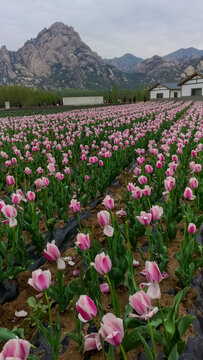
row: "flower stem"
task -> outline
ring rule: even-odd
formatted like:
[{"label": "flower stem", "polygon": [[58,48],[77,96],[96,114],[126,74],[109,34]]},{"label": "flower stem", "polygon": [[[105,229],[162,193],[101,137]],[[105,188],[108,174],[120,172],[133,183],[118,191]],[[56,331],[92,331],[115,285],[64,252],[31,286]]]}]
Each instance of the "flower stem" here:
[{"label": "flower stem", "polygon": [[168,340],[167,332],[165,327],[165,323],[162,310],[159,299],[157,299],[157,303],[161,316],[163,326],[164,330],[164,333],[167,340]]},{"label": "flower stem", "polygon": [[116,316],[119,317],[120,317],[120,310],[118,305],[117,307],[118,303],[118,298],[117,300],[116,295],[114,291],[108,275],[107,273],[106,275],[107,281],[109,285],[110,289],[111,299],[114,311]]},{"label": "flower stem", "polygon": [[[125,221],[126,233],[127,243],[129,254],[131,254],[130,243],[129,236],[128,223],[129,222]],[[136,284],[134,276],[133,264],[131,264],[130,268],[133,284],[134,289],[136,292]]]},{"label": "flower stem", "polygon": [[44,292],[46,300],[48,307],[49,318],[50,326],[50,332],[51,342],[52,352],[54,349],[54,345],[53,330],[53,326],[52,317],[50,304],[47,293],[46,294],[46,290],[44,290]]},{"label": "flower stem", "polygon": [[152,342],[152,346],[153,350],[154,360],[157,360],[155,346],[153,334],[151,325],[149,319],[147,319],[150,331],[150,334]]},{"label": "flower stem", "polygon": [[184,230],[183,245],[184,250],[185,249],[186,243],[185,238],[186,240],[186,217],[184,214],[183,218]]},{"label": "flower stem", "polygon": [[127,360],[127,357],[124,349],[122,345],[121,344],[119,345],[122,355],[123,355],[123,359],[126,360]]}]

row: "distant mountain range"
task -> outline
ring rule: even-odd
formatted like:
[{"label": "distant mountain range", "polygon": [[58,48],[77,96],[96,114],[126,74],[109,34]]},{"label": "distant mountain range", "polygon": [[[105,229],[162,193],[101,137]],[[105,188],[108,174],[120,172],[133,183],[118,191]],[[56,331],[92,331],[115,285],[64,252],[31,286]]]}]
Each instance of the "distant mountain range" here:
[{"label": "distant mountain range", "polygon": [[195,71],[203,71],[203,50],[199,50],[194,48],[180,49],[162,57],[156,55],[148,59],[144,59],[135,56],[129,53],[122,56],[111,59],[102,59],[97,53],[92,51],[81,39],[79,35],[74,29],[60,22],[56,22],[51,26],[42,30],[34,39],[28,40],[18,51],[9,51],[4,45],[0,50],[0,85],[21,85],[29,87],[42,88],[48,90],[56,90],[66,88],[94,89],[111,88],[116,82],[120,88],[137,88],[139,84],[146,83],[150,85],[158,81],[179,81]]}]

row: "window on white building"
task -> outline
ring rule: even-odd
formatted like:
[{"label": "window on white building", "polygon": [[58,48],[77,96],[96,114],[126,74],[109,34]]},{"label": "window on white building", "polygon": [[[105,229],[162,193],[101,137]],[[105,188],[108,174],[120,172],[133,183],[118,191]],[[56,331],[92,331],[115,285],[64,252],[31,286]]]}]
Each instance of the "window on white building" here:
[{"label": "window on white building", "polygon": [[199,96],[200,95],[201,97],[202,93],[202,88],[193,88],[195,89],[191,89],[191,95],[194,96]]},{"label": "window on white building", "polygon": [[155,97],[159,98],[163,98],[163,93],[157,93],[157,96]]},{"label": "window on white building", "polygon": [[174,92],[174,98],[177,98],[178,97],[178,93],[176,92]]}]

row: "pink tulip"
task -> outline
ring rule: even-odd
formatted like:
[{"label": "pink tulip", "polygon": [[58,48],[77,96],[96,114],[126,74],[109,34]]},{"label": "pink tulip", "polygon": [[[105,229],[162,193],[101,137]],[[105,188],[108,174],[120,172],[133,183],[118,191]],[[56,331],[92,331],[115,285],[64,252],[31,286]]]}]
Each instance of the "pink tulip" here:
[{"label": "pink tulip", "polygon": [[88,351],[97,350],[101,350],[102,348],[100,337],[98,333],[90,333],[92,334],[85,335],[84,340],[84,352]]},{"label": "pink tulip", "polygon": [[142,189],[140,189],[137,185],[132,192],[132,197],[137,200],[138,199],[140,199],[141,198],[143,193]]},{"label": "pink tulip", "polygon": [[157,205],[153,206],[152,205],[152,209],[151,207],[150,212],[152,216],[152,220],[155,221],[159,220],[160,218],[163,214],[163,208]]},{"label": "pink tulip", "polygon": [[156,168],[158,169],[162,168],[162,162],[158,160],[156,163]]},{"label": "pink tulip", "polygon": [[107,274],[111,269],[112,264],[111,261],[110,257],[103,252],[101,253],[96,255],[94,264],[92,261],[91,265],[96,269],[98,273],[103,274]]},{"label": "pink tulip", "polygon": [[146,196],[151,196],[151,190],[152,188],[150,186],[146,185],[145,186],[143,190],[143,194]]},{"label": "pink tulip", "polygon": [[43,187],[43,182],[41,178],[37,178],[39,179],[36,179],[34,183],[35,183],[36,187],[39,188]]},{"label": "pink tulip", "polygon": [[54,239],[51,243],[47,243],[46,248],[43,253],[44,253],[44,255],[48,261],[53,262],[51,261],[55,261],[57,262],[57,266],[58,270],[62,270],[65,269],[65,262],[61,257],[61,256],[60,252],[58,248],[55,244],[55,240]]},{"label": "pink tulip", "polygon": [[189,182],[189,186],[191,189],[196,188],[198,188],[198,180],[195,178],[190,178]]},{"label": "pink tulip", "polygon": [[38,174],[43,174],[44,172],[44,170],[40,167],[38,167],[36,171],[37,171]]},{"label": "pink tulip", "polygon": [[162,275],[156,262],[154,262],[146,261],[145,266],[146,273],[146,277],[148,282],[153,282],[153,281],[158,283],[159,282],[163,279]]},{"label": "pink tulip", "polygon": [[107,195],[106,196],[103,201],[102,204],[105,206],[106,210],[112,210],[114,207],[114,200],[111,196]]},{"label": "pink tulip", "polygon": [[102,283],[104,284],[100,284],[100,288],[102,295],[104,295],[110,293],[110,288],[108,284],[109,283]]},{"label": "pink tulip", "polygon": [[133,183],[129,183],[127,186],[128,191],[131,192],[133,191],[135,187]]},{"label": "pink tulip", "polygon": [[164,182],[165,190],[169,192],[169,190],[170,192],[175,184],[175,178],[170,176],[168,177],[164,180]]},{"label": "pink tulip", "polygon": [[21,339],[15,338],[17,339],[12,339],[7,342],[4,346],[3,349],[0,354],[0,360],[13,360],[26,360],[29,354],[30,348],[30,344],[28,341]]},{"label": "pink tulip", "polygon": [[135,167],[133,171],[133,173],[137,176],[139,176],[141,173],[141,169],[139,167]]},{"label": "pink tulip", "polygon": [[184,196],[186,200],[193,200],[197,197],[194,195],[193,194],[192,189],[190,187],[186,187],[184,192]]},{"label": "pink tulip", "polygon": [[47,270],[43,271],[42,269],[38,269],[32,272],[32,278],[29,278],[28,283],[30,285],[36,290],[39,291],[43,291],[49,288],[49,287],[51,283],[51,274],[49,270]]},{"label": "pink tulip", "polygon": [[27,200],[31,202],[33,202],[35,199],[35,193],[31,191],[28,191],[26,195],[27,195]]},{"label": "pink tulip", "polygon": [[158,283],[163,279],[163,277],[160,271],[156,262],[154,262],[146,261],[145,266],[146,277],[148,282],[140,285],[142,287],[141,285],[148,286],[147,294],[149,295],[151,299],[157,299],[161,297],[161,295],[160,288]]},{"label": "pink tulip", "polygon": [[150,224],[151,220],[152,220],[152,216],[151,213],[146,213],[145,211],[141,211],[140,214],[140,216],[136,216],[136,217],[138,220],[142,225],[146,225]]},{"label": "pink tulip", "polygon": [[81,233],[77,234],[77,239],[76,244],[80,249],[84,251],[90,248],[90,243],[89,234],[86,234]]},{"label": "pink tulip", "polygon": [[77,302],[76,303],[76,307],[79,313],[78,317],[82,322],[86,322],[91,320],[91,319],[97,315],[97,308],[93,301],[86,295],[81,295]]},{"label": "pink tulip", "polygon": [[145,172],[151,174],[153,171],[153,167],[150,165],[146,165],[145,168]]},{"label": "pink tulip", "polygon": [[143,185],[147,184],[147,178],[143,175],[141,175],[138,179],[139,183]]},{"label": "pink tulip", "polygon": [[122,209],[116,212],[117,215],[126,216],[127,215],[126,211],[122,208]]},{"label": "pink tulip", "polygon": [[137,313],[138,314],[131,313],[130,315],[131,317],[135,317],[141,319],[143,319],[147,320],[153,317],[158,311],[158,307],[155,307],[152,311],[151,308],[151,300],[149,295],[142,290],[141,290],[130,296],[129,301],[130,304]]},{"label": "pink tulip", "polygon": [[2,209],[5,205],[5,202],[2,200],[0,200],[0,213]]},{"label": "pink tulip", "polygon": [[99,331],[99,333],[101,333],[103,339],[107,342],[113,346],[116,346],[122,343],[122,340],[124,336],[123,320],[119,318],[117,318],[114,314],[110,313],[107,314],[102,317],[102,322],[101,327]]},{"label": "pink tulip", "polygon": [[15,208],[13,206],[9,205],[6,205],[2,207],[1,211],[4,215],[9,221],[8,220],[9,224],[9,227],[15,227],[17,224],[16,215],[17,217],[17,212]]},{"label": "pink tulip", "polygon": [[187,231],[188,229],[188,233],[192,234],[196,233],[197,229],[196,231],[196,225],[193,223],[189,223],[188,227]]},{"label": "pink tulip", "polygon": [[49,179],[45,177],[42,177],[42,180],[43,186],[47,186],[45,187],[49,186]]},{"label": "pink tulip", "polygon": [[18,205],[21,201],[22,200],[22,196],[19,194],[12,194],[12,202],[14,205]]},{"label": "pink tulip", "polygon": [[30,168],[28,167],[25,168],[25,173],[26,175],[30,175],[32,172]]},{"label": "pink tulip", "polygon": [[69,207],[73,213],[81,211],[80,210],[80,202],[76,202],[78,201],[76,199],[72,199],[70,203]]},{"label": "pink tulip", "polygon": [[199,171],[200,173],[202,169],[202,165],[200,164],[195,164],[194,171],[195,172],[199,173]]},{"label": "pink tulip", "polygon": [[13,186],[15,184],[15,180],[13,176],[8,175],[6,178],[6,182],[8,186]]},{"label": "pink tulip", "polygon": [[108,211],[104,210],[105,211],[101,211],[97,214],[97,218],[100,226],[103,227],[104,227],[104,234],[110,237],[112,237],[114,232],[114,228],[110,225],[110,213]]}]

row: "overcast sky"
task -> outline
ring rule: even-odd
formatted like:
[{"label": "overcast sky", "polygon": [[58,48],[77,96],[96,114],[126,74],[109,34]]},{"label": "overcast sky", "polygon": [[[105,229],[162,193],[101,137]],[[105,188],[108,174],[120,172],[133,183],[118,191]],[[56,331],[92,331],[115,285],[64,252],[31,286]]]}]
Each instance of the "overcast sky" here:
[{"label": "overcast sky", "polygon": [[194,47],[203,50],[203,0],[91,0],[0,0],[0,47],[5,44],[8,50],[16,50],[23,46],[24,42],[36,36],[43,28],[51,26],[55,21],[61,21],[67,25],[72,26],[79,34],[81,38],[91,49],[95,51],[104,58],[110,58],[123,55],[126,53],[131,53],[139,57],[145,58],[150,57],[156,54],[161,56],[167,54],[180,48]]}]

